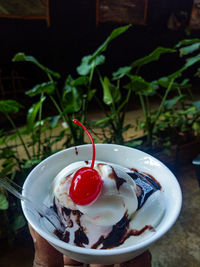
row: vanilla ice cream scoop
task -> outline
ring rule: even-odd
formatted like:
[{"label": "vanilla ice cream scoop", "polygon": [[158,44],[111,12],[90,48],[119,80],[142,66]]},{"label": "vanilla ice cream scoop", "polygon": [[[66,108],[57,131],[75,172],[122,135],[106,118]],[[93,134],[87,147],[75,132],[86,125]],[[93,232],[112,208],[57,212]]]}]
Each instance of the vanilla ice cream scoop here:
[{"label": "vanilla ice cream scoop", "polygon": [[68,209],[73,210],[77,210],[84,214],[86,220],[96,225],[103,226],[110,226],[114,225],[122,219],[126,213],[128,218],[130,218],[138,208],[138,201],[136,193],[137,191],[136,185],[134,181],[123,169],[118,166],[114,166],[107,163],[95,161],[94,168],[99,174],[103,182],[102,188],[100,193],[97,199],[91,203],[87,205],[78,205],[73,202],[69,195],[70,186],[74,175],[79,168],[91,166],[89,162],[82,161],[80,162],[76,162],[71,164],[65,168],[56,176],[52,185],[52,195],[56,198],[60,205]]},{"label": "vanilla ice cream scoop", "polygon": [[155,228],[161,220],[165,210],[165,201],[161,185],[157,182],[155,178],[147,174],[131,168],[127,168],[111,163],[95,161],[94,169],[102,179],[102,186],[99,195],[90,203],[86,205],[80,205],[74,202],[70,196],[70,190],[72,182],[76,176],[77,171],[90,166],[90,161],[81,161],[70,164],[58,173],[53,182],[51,193],[53,201],[53,206],[66,230],[62,233],[55,233],[60,239],[70,244],[86,248],[103,249],[125,246],[138,242],[149,236],[155,232]]}]

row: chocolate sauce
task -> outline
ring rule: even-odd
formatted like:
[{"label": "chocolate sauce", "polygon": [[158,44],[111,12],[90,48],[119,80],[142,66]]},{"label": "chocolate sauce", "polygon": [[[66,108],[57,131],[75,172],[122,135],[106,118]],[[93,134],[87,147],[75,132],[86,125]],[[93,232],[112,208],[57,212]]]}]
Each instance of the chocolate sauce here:
[{"label": "chocolate sauce", "polygon": [[72,220],[70,219],[68,223],[68,227],[71,228],[72,228],[74,224]]},{"label": "chocolate sauce", "polygon": [[151,176],[147,174],[138,172],[134,170],[134,172],[130,172],[128,173],[130,177],[134,180],[136,184],[139,188],[141,192],[137,197],[138,197],[138,208],[136,209],[140,209],[143,206],[146,201],[155,191],[160,190],[161,190],[161,186],[160,185],[156,180],[156,179]]},{"label": "chocolate sauce", "polygon": [[[128,218],[127,212],[122,219],[115,225],[112,228],[111,232],[106,237],[102,236],[99,239],[95,244],[93,244],[91,248],[96,249],[98,248],[103,249],[108,249],[112,248],[117,247],[122,244],[131,236],[139,236],[148,229],[154,231],[154,228],[150,225],[145,225],[142,229],[138,230],[134,229],[129,229],[129,225],[130,221]],[[140,209],[151,195],[156,191],[161,189],[161,185],[157,182],[155,178],[148,174],[139,172],[135,169],[130,169],[131,172],[128,172],[128,174],[135,182],[139,190],[137,195],[138,201],[138,209]],[[61,210],[61,214],[64,214],[68,216],[72,213],[76,218],[76,222],[79,227],[79,229],[75,231],[74,244],[78,246],[83,247],[89,244],[89,241],[85,230],[81,224],[80,219],[83,214],[77,210],[71,210],[63,207]],[[117,175],[112,167],[112,173],[110,176],[110,178],[115,180],[118,191],[120,187],[126,180]],[[53,231],[59,238],[65,242],[69,242],[70,233],[68,232],[66,227],[66,229],[63,233],[57,230]],[[54,200],[53,207],[54,211],[58,212],[56,204]],[[73,227],[73,221],[69,220],[68,228]]]},{"label": "chocolate sauce", "polygon": [[[64,233],[56,229],[55,228],[54,233],[59,239],[63,240],[63,235]],[[68,242],[69,242],[69,241],[68,240]]]},{"label": "chocolate sauce", "polygon": [[146,225],[141,229],[139,230],[131,229],[128,234],[126,238],[127,238],[132,235],[135,236],[139,236],[140,235],[148,229],[154,231],[156,230],[150,225]]},{"label": "chocolate sauce", "polygon": [[115,225],[113,226],[112,230],[107,237],[104,238],[102,235],[99,240],[91,247],[95,249],[97,248],[102,244],[101,250],[102,249],[112,248],[118,246],[123,243],[122,242],[123,238],[126,234],[128,229],[129,223],[129,221],[126,214],[125,214],[123,218]]},{"label": "chocolate sauce", "polygon": [[65,232],[63,234],[62,239],[64,242],[69,243],[69,240],[70,234],[66,229]]},{"label": "chocolate sauce", "polygon": [[[112,172],[109,174],[109,178],[114,180],[116,184],[117,189],[119,190],[120,186],[125,182],[127,181],[125,179],[118,176],[115,171],[113,167],[110,168],[112,168]],[[106,165],[102,163],[98,163],[100,164],[97,164],[97,169],[100,169],[100,167]]]},{"label": "chocolate sauce", "polygon": [[53,206],[50,207],[50,210],[52,208],[56,214],[57,212],[57,210],[55,198],[53,200]]},{"label": "chocolate sauce", "polygon": [[131,236],[138,236],[140,235],[148,229],[150,230],[154,230],[154,228],[150,225],[145,225],[142,229],[138,230],[133,229],[129,229],[129,225],[130,219],[129,221],[128,217],[126,213],[123,218],[114,226],[113,226],[112,230],[107,237],[104,238],[102,235],[97,242],[92,246],[93,249],[97,249],[101,244],[101,249],[108,249],[112,248],[117,247],[125,242],[125,240],[129,238]]},{"label": "chocolate sauce", "polygon": [[84,247],[83,243],[84,244],[86,244],[86,246],[89,242],[88,238],[84,231],[82,227],[79,228],[79,229],[75,231],[75,235],[74,244],[81,247]]},{"label": "chocolate sauce", "polygon": [[38,213],[41,218],[43,218],[44,217],[39,211]]},{"label": "chocolate sauce", "polygon": [[119,190],[120,186],[125,182],[127,181],[125,179],[118,176],[115,171],[113,167],[112,169],[112,173],[109,175],[109,179],[110,178],[115,180],[117,189]]},{"label": "chocolate sauce", "polygon": [[66,230],[63,232],[60,231],[56,229],[55,228],[54,233],[58,238],[67,243],[69,243],[69,241],[70,233]]},{"label": "chocolate sauce", "polygon": [[75,149],[75,154],[78,155],[78,150],[76,146]]},{"label": "chocolate sauce", "polygon": [[64,215],[69,216],[71,212],[71,210],[65,207],[63,207],[62,210],[62,215],[66,214]]},{"label": "chocolate sauce", "polygon": [[80,219],[82,215],[82,213],[80,211],[76,210],[75,209],[72,213],[76,216],[76,221],[77,225],[79,225],[81,227]]}]

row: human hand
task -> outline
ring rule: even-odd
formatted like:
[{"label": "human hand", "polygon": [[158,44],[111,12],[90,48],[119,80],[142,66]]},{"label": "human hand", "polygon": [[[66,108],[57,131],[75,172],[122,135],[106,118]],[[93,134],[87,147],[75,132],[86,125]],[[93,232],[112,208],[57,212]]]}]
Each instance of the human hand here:
[{"label": "human hand", "polygon": [[85,265],[82,263],[76,261],[66,256],[64,256],[54,248],[43,238],[30,226],[29,225],[30,232],[33,239],[35,251],[34,261],[33,263],[33,267],[74,267],[72,266],[81,267],[85,266],[94,267],[151,267],[151,255],[149,251],[146,251],[142,254],[130,261],[123,263],[111,265],[97,265],[95,264]]}]

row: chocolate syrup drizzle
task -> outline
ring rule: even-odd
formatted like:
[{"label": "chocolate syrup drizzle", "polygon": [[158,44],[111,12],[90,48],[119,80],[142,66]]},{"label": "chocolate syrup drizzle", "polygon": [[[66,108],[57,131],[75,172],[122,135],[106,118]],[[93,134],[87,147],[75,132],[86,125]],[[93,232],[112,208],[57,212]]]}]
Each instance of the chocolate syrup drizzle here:
[{"label": "chocolate syrup drizzle", "polygon": [[[103,249],[108,249],[112,248],[117,247],[122,244],[131,236],[136,236],[140,235],[148,229],[154,231],[156,230],[150,225],[145,225],[141,230],[129,229],[130,218],[129,220],[127,212],[123,217],[117,224],[113,226],[111,232],[106,237],[102,236],[99,239],[95,244],[93,244],[91,248],[96,249],[98,248]],[[129,175],[135,182],[138,188],[138,192],[139,192],[137,196],[138,200],[138,206],[137,210],[141,208],[150,196],[156,191],[161,189],[161,185],[157,182],[155,178],[148,174],[140,172],[135,169],[130,169]],[[71,213],[76,216],[76,222],[79,227],[75,232],[74,244],[78,246],[82,247],[90,243],[86,234],[86,229],[81,225],[80,220],[82,213],[79,211],[73,211],[69,209],[63,207],[61,210],[62,215],[70,216]],[[118,191],[120,187],[126,180],[120,177],[118,177],[116,173],[112,167],[112,173],[110,176],[110,178],[115,180]],[[54,232],[59,238],[65,242],[69,243],[69,233],[66,229],[63,233],[56,231]],[[55,200],[53,208],[57,211]],[[70,222],[68,226],[70,228]]]},{"label": "chocolate syrup drizzle", "polygon": [[127,181],[125,179],[118,176],[117,175],[113,167],[110,168],[112,168],[112,172],[109,176],[109,178],[113,179],[114,181],[115,179],[117,189],[119,190],[120,186],[125,182]]},{"label": "chocolate syrup drizzle", "polygon": [[149,230],[153,230],[153,227],[149,225],[144,226],[142,229],[138,230],[132,229],[128,229],[129,227],[129,220],[127,214],[125,214],[123,218],[115,225],[113,226],[112,230],[106,238],[103,237],[105,236],[101,236],[99,239],[91,248],[96,249],[102,244],[101,249],[104,249],[113,248],[122,244],[126,241],[125,240],[131,236],[137,236],[141,234],[146,230],[149,229]]},{"label": "chocolate syrup drizzle", "polygon": [[78,149],[79,148],[75,147],[75,154],[78,155]]},{"label": "chocolate syrup drizzle", "polygon": [[155,191],[160,190],[161,190],[161,186],[153,177],[148,174],[143,173],[139,172],[136,170],[133,171],[135,172],[130,172],[128,173],[135,182],[136,184],[139,188],[141,192],[138,197],[138,209],[139,209],[143,206],[146,201]]},{"label": "chocolate syrup drizzle", "polygon": [[84,244],[89,244],[89,241],[84,229],[80,222],[80,217],[81,219],[82,213],[80,211],[76,210],[77,211],[72,211],[72,212],[76,217],[76,222],[79,227],[79,229],[75,231],[75,235],[74,244],[81,247],[84,247]]}]

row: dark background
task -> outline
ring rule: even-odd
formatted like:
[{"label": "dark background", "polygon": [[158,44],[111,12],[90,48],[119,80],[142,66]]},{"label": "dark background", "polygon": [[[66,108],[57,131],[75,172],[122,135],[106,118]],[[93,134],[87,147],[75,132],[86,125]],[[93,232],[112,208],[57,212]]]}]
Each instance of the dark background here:
[{"label": "dark background", "polygon": [[[33,65],[26,63],[11,63],[13,56],[18,52],[24,52],[28,55],[33,55],[43,64],[56,71],[60,72],[63,78],[69,73],[76,75],[76,68],[80,63],[82,57],[93,52],[106,38],[111,31],[116,27],[120,25],[114,23],[100,23],[96,26],[96,4],[94,0],[50,0],[50,26],[49,28],[45,20],[29,20],[5,18],[0,18],[0,77],[1,85],[3,82],[4,93],[0,98],[7,98],[12,87],[12,79],[13,72],[17,75],[16,79],[19,85],[15,85],[15,91],[17,91],[13,96],[17,98],[21,97],[20,93],[30,88],[36,83],[45,79],[37,69]],[[119,66],[123,66],[131,63],[132,61],[149,53],[159,45],[169,47],[171,47],[181,39],[199,37],[199,31],[194,31],[188,30],[188,23],[191,11],[192,4],[193,0],[149,0],[147,21],[146,25],[134,25],[125,33],[113,41],[106,52],[106,63],[103,69],[105,73],[115,71]],[[159,75],[163,75],[174,68],[180,63],[174,61],[174,58],[168,56],[163,58],[159,67],[152,66],[151,71],[147,68],[145,74],[147,78]],[[168,25],[168,21],[171,14],[175,14],[180,26],[176,29],[169,29]]]}]

